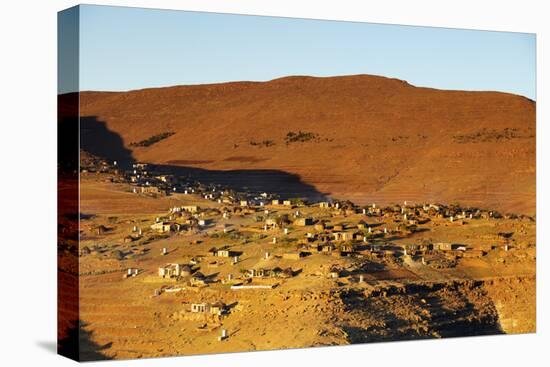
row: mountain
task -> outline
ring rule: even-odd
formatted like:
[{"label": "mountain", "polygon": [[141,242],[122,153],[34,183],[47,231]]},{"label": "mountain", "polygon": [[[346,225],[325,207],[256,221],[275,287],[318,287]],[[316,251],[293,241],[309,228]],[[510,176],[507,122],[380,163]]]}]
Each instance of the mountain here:
[{"label": "mountain", "polygon": [[[174,167],[185,167],[197,172],[277,172],[288,175],[324,194],[362,204],[376,202],[381,204],[405,201],[454,203],[497,209],[501,211],[534,214],[536,185],[535,102],[517,95],[495,92],[451,91],[417,87],[400,80],[368,75],[326,77],[291,76],[266,82],[240,82],[145,89],[126,92],[84,92],[80,93],[81,145],[92,153],[114,159],[143,161]],[[276,185],[285,185],[283,179]]]}]

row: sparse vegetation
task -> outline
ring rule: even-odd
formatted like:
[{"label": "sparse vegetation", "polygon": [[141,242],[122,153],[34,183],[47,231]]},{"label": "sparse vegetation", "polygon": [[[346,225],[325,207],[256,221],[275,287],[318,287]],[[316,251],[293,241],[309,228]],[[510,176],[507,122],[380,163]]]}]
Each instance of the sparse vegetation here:
[{"label": "sparse vegetation", "polygon": [[490,129],[484,128],[474,133],[453,135],[453,141],[456,143],[471,143],[492,142],[533,137],[534,135],[530,134],[524,135],[520,133],[519,129],[513,128],[506,128],[502,130]]},{"label": "sparse vegetation", "polygon": [[409,136],[405,136],[399,135],[400,136],[395,136],[391,138],[392,142],[402,141],[404,140],[408,140],[409,138]]},{"label": "sparse vegetation", "polygon": [[300,131],[297,132],[289,131],[285,137],[285,142],[287,145],[291,143],[298,142],[306,142],[318,139],[319,138],[318,134],[311,132],[304,132],[300,130]]},{"label": "sparse vegetation", "polygon": [[275,145],[275,142],[271,140],[265,140],[258,142],[254,140],[252,140],[248,143],[253,146],[257,146],[261,148],[264,147],[270,147]]},{"label": "sparse vegetation", "polygon": [[135,142],[128,144],[132,147],[148,147],[165,139],[175,134],[175,132],[168,131],[163,133],[152,136],[146,139],[142,140],[138,142]]}]

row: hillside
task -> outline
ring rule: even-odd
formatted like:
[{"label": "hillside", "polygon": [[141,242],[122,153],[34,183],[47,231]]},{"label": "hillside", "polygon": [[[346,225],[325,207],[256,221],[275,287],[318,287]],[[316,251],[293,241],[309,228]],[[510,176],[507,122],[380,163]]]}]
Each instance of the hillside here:
[{"label": "hillside", "polygon": [[271,181],[275,186],[285,186],[286,179],[312,189],[316,193],[353,201],[359,204],[416,201],[454,202],[528,214],[535,214],[535,102],[523,97],[497,92],[447,91],[415,87],[403,81],[366,75],[323,78],[295,76],[264,82],[240,82],[206,85],[182,86],[121,92],[81,92],[81,147],[93,154],[123,161],[134,160],[162,164],[173,168],[186,167],[187,171],[205,176],[231,178],[232,170],[244,186],[249,178]]}]

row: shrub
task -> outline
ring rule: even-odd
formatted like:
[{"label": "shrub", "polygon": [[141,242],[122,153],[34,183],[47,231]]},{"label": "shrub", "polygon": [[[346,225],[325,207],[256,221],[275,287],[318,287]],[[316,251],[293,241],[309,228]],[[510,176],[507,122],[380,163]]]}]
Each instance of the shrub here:
[{"label": "shrub", "polygon": [[285,140],[286,144],[287,144],[295,142],[305,142],[313,140],[318,138],[318,134],[317,134],[310,132],[304,132],[300,131],[296,132],[291,131],[286,134]]},{"label": "shrub", "polygon": [[169,137],[175,134],[175,132],[165,132],[160,134],[152,136],[144,140],[137,142],[135,142],[128,144],[132,147],[147,147],[152,145]]},{"label": "shrub", "polygon": [[271,140],[264,140],[260,142],[257,142],[253,140],[249,141],[250,145],[262,147],[269,147],[275,145],[275,144],[276,143]]}]

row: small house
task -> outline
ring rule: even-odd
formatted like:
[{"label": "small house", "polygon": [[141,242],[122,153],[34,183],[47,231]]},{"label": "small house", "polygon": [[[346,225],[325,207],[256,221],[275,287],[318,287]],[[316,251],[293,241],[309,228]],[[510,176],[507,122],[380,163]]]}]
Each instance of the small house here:
[{"label": "small house", "polygon": [[332,252],[335,248],[335,246],[331,243],[326,243],[321,245],[321,252],[328,253]]},{"label": "small house", "polygon": [[246,274],[249,277],[254,278],[262,278],[267,276],[269,272],[267,269],[261,268],[257,268],[259,269],[249,269]]},{"label": "small house", "polygon": [[214,247],[209,250],[211,256],[220,257],[230,257],[234,256],[234,253],[233,252],[229,250],[228,246],[223,246],[225,247],[219,248],[219,249]]},{"label": "small house", "polygon": [[194,205],[190,205],[188,206],[182,206],[181,208],[182,210],[187,212],[194,213],[198,211],[198,206]]},{"label": "small house", "polygon": [[210,304],[206,303],[193,303],[195,304],[191,304],[191,312],[194,313],[206,313],[210,312]]},{"label": "small house", "polygon": [[336,241],[349,241],[353,239],[353,233],[347,232],[334,232],[333,235],[333,239]]},{"label": "small house", "polygon": [[227,306],[222,302],[211,303],[195,303],[191,304],[191,312],[194,313],[210,314],[220,316],[227,312]]},{"label": "small house", "polygon": [[433,245],[433,249],[436,250],[444,251],[448,251],[452,250],[452,244],[450,243],[434,243]]},{"label": "small house", "polygon": [[313,225],[313,219],[308,217],[303,217],[305,218],[299,218],[294,221],[294,224],[298,226],[308,226]]},{"label": "small house", "polygon": [[179,264],[167,264],[167,265],[163,267],[159,267],[158,271],[158,275],[162,278],[176,278],[182,275],[182,266]]},{"label": "small house", "polygon": [[284,253],[283,255],[283,259],[296,260],[298,260],[306,256],[306,253],[302,251],[300,251],[298,252]]},{"label": "small house", "polygon": [[164,191],[159,188],[155,186],[142,186],[140,189],[142,194],[149,194],[160,195],[165,193]]},{"label": "small house", "polygon": [[217,251],[217,255],[215,256],[222,257],[230,257],[231,255],[231,251],[227,249],[221,249]]},{"label": "small house", "polygon": [[151,224],[151,229],[158,232],[163,233],[172,232],[176,232],[180,230],[181,226],[180,224],[172,222],[159,222],[152,225]]},{"label": "small house", "polygon": [[341,271],[337,268],[333,267],[329,269],[328,273],[328,277],[331,278],[336,279],[334,278],[339,278],[341,274]]},{"label": "small house", "polygon": [[340,251],[344,253],[351,253],[355,252],[356,248],[354,244],[352,243],[345,243],[340,245]]}]

